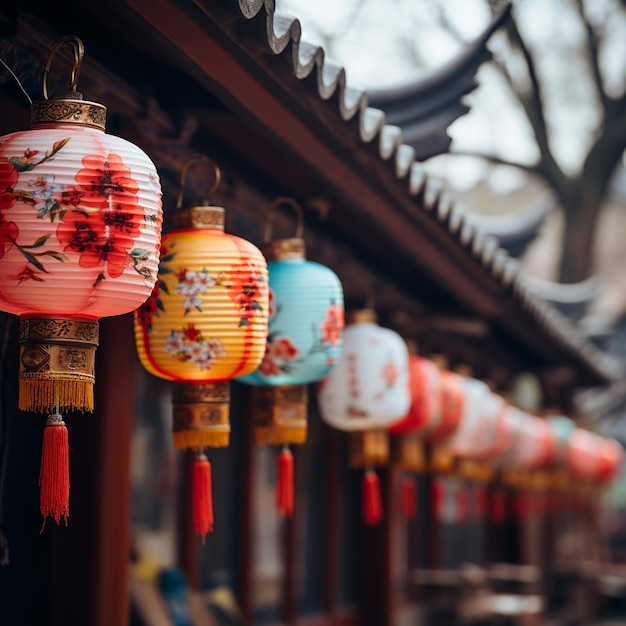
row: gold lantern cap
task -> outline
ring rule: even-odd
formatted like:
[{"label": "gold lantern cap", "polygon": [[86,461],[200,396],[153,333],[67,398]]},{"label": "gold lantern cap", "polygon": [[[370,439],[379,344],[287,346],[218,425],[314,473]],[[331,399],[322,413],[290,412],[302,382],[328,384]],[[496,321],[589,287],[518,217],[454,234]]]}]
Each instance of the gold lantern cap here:
[{"label": "gold lantern cap", "polygon": [[218,165],[207,156],[203,154],[194,154],[189,158],[181,169],[180,178],[180,185],[176,208],[172,215],[172,224],[176,228],[210,229],[224,231],[225,217],[225,211],[224,207],[209,205],[196,205],[182,209],[184,193],[185,176],[189,168],[194,162],[203,161],[207,163],[212,167],[214,179],[208,193],[209,197],[217,189],[221,180],[221,171]]},{"label": "gold lantern cap", "polygon": [[349,317],[350,324],[368,324],[366,323],[374,324],[378,322],[377,314],[375,310],[371,308],[365,308],[352,312]]},{"label": "gold lantern cap", "polygon": [[[76,90],[77,83],[84,54],[84,47],[82,41],[74,36],[66,36],[53,45],[49,53],[43,72],[42,89],[44,99],[31,102],[31,127],[63,123],[92,128],[104,131],[106,122],[106,107],[98,103],[84,100],[82,94]],[[72,46],[74,59],[69,81],[65,90],[55,93],[51,99],[48,98],[47,79],[51,66],[53,57],[59,49],[66,45]]]},{"label": "gold lantern cap", "polygon": [[179,209],[172,213],[172,223],[175,228],[188,228],[224,230],[225,216],[225,208],[216,206],[195,206],[184,209]]},{"label": "gold lantern cap", "polygon": [[[266,216],[264,231],[264,243],[261,249],[265,257],[269,261],[292,259],[304,259],[306,256],[306,249],[305,242],[303,238],[303,211],[301,205],[295,200],[291,198],[281,196],[275,199],[272,203]],[[275,211],[280,205],[285,205],[294,209],[297,219],[296,236],[291,238],[285,238],[271,241],[272,225]]]}]

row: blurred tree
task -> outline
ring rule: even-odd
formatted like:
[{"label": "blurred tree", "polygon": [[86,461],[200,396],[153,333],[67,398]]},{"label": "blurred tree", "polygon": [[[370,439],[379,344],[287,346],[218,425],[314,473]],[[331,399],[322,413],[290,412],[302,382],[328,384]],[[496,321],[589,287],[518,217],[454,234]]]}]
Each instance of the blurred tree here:
[{"label": "blurred tree", "polygon": [[[494,65],[503,79],[490,88],[494,103],[503,101],[494,91],[508,85],[512,109],[519,109],[527,121],[535,147],[523,150],[514,145],[517,139],[506,140],[513,126],[504,124],[491,106],[488,123],[495,141],[464,142],[456,154],[474,156],[496,165],[512,165],[540,178],[551,189],[565,216],[564,239],[559,278],[564,282],[579,282],[589,277],[593,271],[595,229],[613,176],[626,147],[626,0],[513,0],[514,10],[503,37],[493,37]],[[347,66],[349,75],[373,87],[380,88],[415,77],[415,69],[432,68],[449,60],[484,29],[490,18],[509,3],[505,0],[326,0],[319,7],[302,0],[279,0],[282,4],[302,18],[308,31],[329,53]]]},{"label": "blurred tree", "polygon": [[[553,190],[564,212],[565,225],[560,277],[563,282],[577,282],[588,278],[592,272],[593,246],[598,218],[606,198],[609,184],[626,148],[626,93],[621,84],[621,93],[617,93],[614,85],[610,92],[605,68],[610,64],[610,60],[602,64],[603,49],[608,43],[615,18],[626,19],[626,1],[569,0],[556,2],[561,10],[567,13],[559,18],[562,25],[578,21],[584,32],[574,58],[570,57],[571,71],[565,80],[585,83],[583,97],[595,103],[599,113],[580,165],[568,172],[555,156],[551,131],[549,103],[545,95],[550,74],[540,69],[543,59],[541,49],[533,49],[521,32],[514,12],[506,30],[510,54],[496,57],[495,62],[521,105],[530,123],[539,153],[539,159],[531,166],[512,163],[544,179]],[[564,103],[562,97],[558,107],[580,105],[580,96]],[[485,155],[490,160],[501,163],[508,162],[503,159]],[[492,8],[497,11],[503,3],[491,1]],[[523,5],[525,0],[519,0],[516,5]]]}]

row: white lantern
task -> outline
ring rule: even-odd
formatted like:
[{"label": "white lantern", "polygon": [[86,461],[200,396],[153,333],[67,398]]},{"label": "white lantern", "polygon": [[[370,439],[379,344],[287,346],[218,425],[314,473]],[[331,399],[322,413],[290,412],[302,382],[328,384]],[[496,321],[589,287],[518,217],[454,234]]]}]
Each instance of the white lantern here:
[{"label": "white lantern", "polygon": [[375,313],[368,309],[355,313],[354,323],[345,328],[343,338],[343,353],[338,365],[320,384],[318,400],[322,419],[332,427],[351,433],[349,460],[351,467],[366,468],[363,486],[364,520],[366,524],[377,524],[382,518],[382,508],[378,480],[373,467],[387,462],[389,457],[388,428],[406,416],[410,405],[408,351],[405,341],[395,331],[377,326]]}]

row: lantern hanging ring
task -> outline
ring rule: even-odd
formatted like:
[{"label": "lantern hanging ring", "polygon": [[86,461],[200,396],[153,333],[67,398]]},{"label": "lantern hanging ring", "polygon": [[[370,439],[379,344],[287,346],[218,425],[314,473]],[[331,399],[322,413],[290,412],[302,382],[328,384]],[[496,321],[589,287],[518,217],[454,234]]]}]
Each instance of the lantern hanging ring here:
[{"label": "lantern hanging ring", "polygon": [[183,166],[181,170],[179,183],[180,187],[176,205],[176,209],[181,209],[184,196],[184,187],[186,174],[190,166],[197,161],[203,161],[209,164],[212,168],[214,176],[214,181],[208,193],[209,196],[215,192],[221,181],[221,171],[218,165],[214,161],[204,154],[196,153],[189,158]]},{"label": "lantern hanging ring", "polygon": [[51,67],[54,56],[61,47],[67,45],[72,47],[74,57],[73,64],[67,89],[72,92],[76,91],[77,84],[80,73],[82,61],[84,56],[84,46],[81,40],[77,36],[70,35],[62,38],[52,46],[49,52],[43,72],[42,85],[43,99],[48,100],[47,80]]},{"label": "lantern hanging ring", "polygon": [[264,242],[268,243],[271,239],[273,222],[276,209],[281,206],[288,206],[292,208],[296,214],[297,222],[295,238],[302,238],[304,229],[304,216],[302,206],[295,199],[283,196],[280,196],[273,201],[266,216],[264,228]]}]

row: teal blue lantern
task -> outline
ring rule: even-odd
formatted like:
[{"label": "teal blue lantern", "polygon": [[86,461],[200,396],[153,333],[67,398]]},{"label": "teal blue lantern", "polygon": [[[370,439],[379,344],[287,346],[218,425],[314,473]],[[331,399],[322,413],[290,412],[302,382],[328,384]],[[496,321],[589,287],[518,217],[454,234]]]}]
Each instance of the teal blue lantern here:
[{"label": "teal blue lantern", "polygon": [[[268,213],[265,225],[265,243],[262,249],[268,261],[270,297],[269,330],[265,355],[258,370],[237,380],[256,386],[255,419],[255,444],[283,445],[283,452],[279,458],[278,500],[280,512],[290,515],[293,505],[293,496],[286,495],[287,502],[282,504],[281,480],[289,476],[291,457],[287,445],[305,443],[307,430],[307,385],[317,381],[327,375],[340,360],[344,319],[343,293],[341,284],[335,273],[324,265],[306,260],[303,233],[303,216],[301,206],[292,199],[281,197],[274,201]],[[275,209],[286,204],[294,209],[298,218],[296,234],[293,238],[270,240]]]}]

